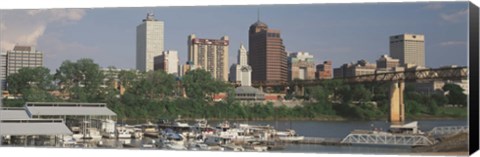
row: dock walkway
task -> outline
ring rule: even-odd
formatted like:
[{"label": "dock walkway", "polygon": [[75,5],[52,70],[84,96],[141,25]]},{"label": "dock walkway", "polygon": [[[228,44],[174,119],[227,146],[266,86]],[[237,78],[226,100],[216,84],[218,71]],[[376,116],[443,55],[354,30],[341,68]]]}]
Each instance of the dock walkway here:
[{"label": "dock walkway", "polygon": [[328,145],[348,145],[350,144],[341,143],[341,140],[343,139],[337,138],[332,138],[314,137],[304,137],[304,140],[295,142],[295,143],[304,144],[311,144]]}]

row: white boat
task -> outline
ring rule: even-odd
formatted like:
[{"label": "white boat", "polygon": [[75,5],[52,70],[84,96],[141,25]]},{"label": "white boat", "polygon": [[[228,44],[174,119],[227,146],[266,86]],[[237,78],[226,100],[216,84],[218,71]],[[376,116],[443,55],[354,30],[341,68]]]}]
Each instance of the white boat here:
[{"label": "white boat", "polygon": [[114,121],[110,119],[105,119],[107,120],[102,121],[101,132],[102,136],[106,138],[115,138],[116,134],[115,136],[115,121]]},{"label": "white boat", "polygon": [[159,133],[157,125],[154,124],[150,122],[146,122],[148,123],[142,125],[141,127],[142,127],[143,136],[146,136],[154,138],[158,138],[158,133]]},{"label": "white boat", "polygon": [[236,151],[244,151],[246,150],[242,147],[237,145],[231,144],[225,144],[227,145],[223,145],[221,146],[225,148],[225,150]]},{"label": "white boat", "polygon": [[172,132],[167,132],[164,134],[163,141],[163,146],[168,149],[173,150],[187,150],[187,148],[185,145],[185,138],[180,134],[179,134]]},{"label": "white boat", "polygon": [[189,143],[188,148],[188,150],[210,150],[208,145],[200,142],[191,142],[193,143]]},{"label": "white boat", "polygon": [[206,119],[195,119],[195,122],[194,127],[199,128],[204,128],[208,127],[208,126],[207,122],[208,123]]},{"label": "white boat", "polygon": [[95,128],[87,128],[86,131],[83,131],[79,133],[71,135],[77,141],[86,140],[90,140],[97,141],[101,140],[102,136],[99,131]]},{"label": "white boat", "polygon": [[187,150],[187,149],[184,144],[173,142],[169,142],[165,144],[165,147],[170,150]]},{"label": "white boat", "polygon": [[155,148],[156,146],[156,141],[154,140],[150,140],[152,141],[144,143],[140,146],[143,148]]},{"label": "white boat", "polygon": [[97,141],[101,140],[102,136],[100,132],[97,128],[88,128],[88,132],[90,136],[92,139],[92,140]]},{"label": "white boat", "polygon": [[77,141],[72,137],[74,136],[64,136],[62,137],[64,138],[60,139],[60,143],[62,147],[74,147],[77,143]]},{"label": "white boat", "polygon": [[247,150],[250,150],[259,152],[263,152],[268,150],[268,147],[263,145],[247,145],[243,147]]},{"label": "white boat", "polygon": [[220,131],[225,131],[229,129],[230,129],[230,123],[227,121],[223,121],[225,122],[219,123],[216,127],[216,128],[222,130]]},{"label": "white boat", "polygon": [[116,137],[115,132],[103,132],[102,135],[102,137],[107,138],[115,138]]},{"label": "white boat", "polygon": [[138,139],[142,139],[143,137],[143,133],[141,129],[139,128],[134,128],[133,131],[132,135],[131,133],[131,138]]},{"label": "white boat", "polygon": [[293,142],[300,141],[304,140],[304,136],[300,136],[297,134],[296,134],[294,130],[289,130],[285,131],[280,131],[275,133],[277,134],[275,134],[278,139],[282,141],[286,141]]},{"label": "white boat", "polygon": [[117,126],[116,129],[116,134],[117,138],[122,139],[127,139],[131,138],[131,134],[133,133],[133,128],[130,128],[126,126]]},{"label": "white boat", "polygon": [[222,137],[214,135],[210,135],[208,136],[204,139],[204,143],[210,146],[213,145],[218,145],[225,144],[231,141],[229,140],[231,139],[229,139]]},{"label": "white boat", "polygon": [[221,137],[230,139],[235,142],[246,142],[250,141],[255,140],[254,136],[248,134],[247,129],[232,128],[225,131],[218,132],[217,135]]},{"label": "white boat", "polygon": [[173,123],[173,127],[183,127],[188,128],[191,126],[189,124],[179,119],[176,119]]}]

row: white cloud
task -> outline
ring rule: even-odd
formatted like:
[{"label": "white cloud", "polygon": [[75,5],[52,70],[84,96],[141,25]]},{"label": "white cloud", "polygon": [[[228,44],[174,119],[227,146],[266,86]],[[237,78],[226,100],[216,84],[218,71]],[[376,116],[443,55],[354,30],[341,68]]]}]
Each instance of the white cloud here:
[{"label": "white cloud", "polygon": [[1,50],[4,51],[11,50],[16,44],[20,44],[31,45],[36,46],[40,37],[43,36],[48,27],[53,24],[58,25],[67,24],[68,22],[72,22],[81,20],[85,15],[85,9],[44,9],[42,10],[16,10],[2,11],[2,15],[0,23],[0,35],[1,33],[0,46]]},{"label": "white cloud", "polygon": [[466,42],[464,41],[444,41],[446,42],[441,42],[440,45],[443,46],[453,46],[466,45]]},{"label": "white cloud", "polygon": [[465,19],[466,18],[468,13],[468,9],[463,9],[465,10],[462,10],[448,14],[444,14],[444,13],[440,15],[441,18],[446,21],[451,22],[457,22],[461,20],[461,19]]},{"label": "white cloud", "polygon": [[442,3],[435,3],[434,2],[427,4],[424,8],[424,9],[431,10],[438,10],[443,8],[444,6],[444,4]]}]

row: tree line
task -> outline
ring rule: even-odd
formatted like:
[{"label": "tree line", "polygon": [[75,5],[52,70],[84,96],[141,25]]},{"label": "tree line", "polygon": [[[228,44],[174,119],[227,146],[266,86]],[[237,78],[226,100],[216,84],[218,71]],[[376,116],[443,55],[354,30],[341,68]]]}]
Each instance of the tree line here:
[{"label": "tree line", "polygon": [[[11,95],[18,96],[20,99],[4,99],[5,106],[22,106],[26,102],[48,102],[57,101],[80,102],[103,102],[116,113],[119,119],[136,119],[155,120],[161,118],[173,118],[180,115],[185,118],[230,119],[256,120],[293,119],[337,119],[342,118],[367,120],[372,119],[382,119],[388,117],[388,102],[389,84],[362,84],[352,85],[346,84],[339,80],[332,80],[324,81],[321,85],[307,88],[305,96],[297,98],[307,100],[297,107],[275,106],[270,102],[265,104],[261,103],[245,103],[236,100],[233,86],[225,82],[214,79],[210,73],[201,69],[192,70],[186,73],[183,77],[179,78],[161,71],[140,72],[131,70],[117,70],[114,66],[102,71],[99,66],[91,59],[80,59],[74,62],[67,60],[52,74],[46,67],[36,67],[22,68],[18,72],[7,77],[8,91]],[[466,96],[458,85],[452,84],[446,84],[443,89],[449,94],[438,93],[427,95],[416,92],[412,86],[407,86],[405,90],[405,103],[407,116],[419,116],[424,115],[466,117]],[[224,101],[214,102],[212,98],[215,93],[227,93],[228,97]],[[454,110],[445,108],[446,104],[457,104],[465,106]],[[285,97],[288,99],[294,97],[290,94]],[[120,85],[124,89],[119,89]]]}]

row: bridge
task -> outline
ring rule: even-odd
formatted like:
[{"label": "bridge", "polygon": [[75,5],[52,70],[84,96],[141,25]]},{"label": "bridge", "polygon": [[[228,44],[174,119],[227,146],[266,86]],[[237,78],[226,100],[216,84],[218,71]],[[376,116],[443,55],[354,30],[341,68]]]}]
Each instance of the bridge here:
[{"label": "bridge", "polygon": [[381,145],[385,145],[408,146],[424,146],[433,145],[435,142],[435,140],[426,136],[422,135],[412,134],[393,134],[385,132],[363,131],[365,132],[358,131],[354,131],[345,137],[340,143],[349,144],[362,144]]},{"label": "bridge", "polygon": [[442,126],[440,127],[435,127],[430,131],[428,133],[429,135],[434,136],[440,136],[451,135],[461,133],[468,133],[469,131],[469,130],[468,126]]},{"label": "bridge", "polygon": [[323,82],[327,80],[341,80],[348,83],[362,83],[379,82],[383,82],[402,81],[413,82],[419,80],[451,80],[464,78],[468,78],[468,68],[464,66],[462,67],[450,67],[431,69],[409,70],[393,72],[381,72],[372,74],[355,76],[351,77],[345,77],[329,79],[304,80],[282,81],[252,81],[252,86],[257,87],[292,86],[297,86],[295,85],[304,86],[319,85]]},{"label": "bridge", "polygon": [[345,137],[340,143],[347,144],[359,144],[382,145],[407,146],[429,146],[437,144],[437,138],[442,137],[454,136],[463,133],[468,133],[469,131],[467,126],[442,126],[440,127],[435,127],[430,131],[425,134],[399,134],[384,132],[370,131],[362,130],[358,130],[354,131]]}]

